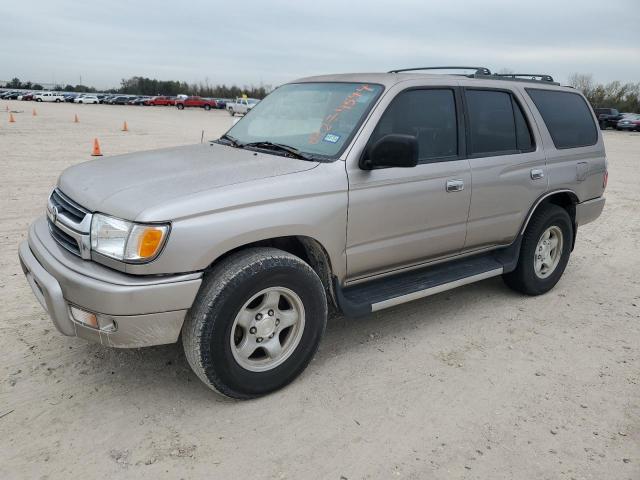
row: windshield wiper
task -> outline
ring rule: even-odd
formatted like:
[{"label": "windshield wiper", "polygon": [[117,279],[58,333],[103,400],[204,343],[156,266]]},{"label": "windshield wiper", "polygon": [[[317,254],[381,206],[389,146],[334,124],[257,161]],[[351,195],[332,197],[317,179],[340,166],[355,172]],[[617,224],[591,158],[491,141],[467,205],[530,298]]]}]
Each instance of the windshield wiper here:
[{"label": "windshield wiper", "polygon": [[294,147],[283,144],[270,142],[271,141],[260,141],[247,143],[240,145],[243,147],[254,147],[259,149],[274,150],[285,152],[297,158],[310,161],[315,161],[313,156],[305,153]]},{"label": "windshield wiper", "polygon": [[224,140],[228,142],[233,146],[238,148],[242,146],[238,140],[234,137],[230,135],[226,134],[224,134],[217,140]]}]

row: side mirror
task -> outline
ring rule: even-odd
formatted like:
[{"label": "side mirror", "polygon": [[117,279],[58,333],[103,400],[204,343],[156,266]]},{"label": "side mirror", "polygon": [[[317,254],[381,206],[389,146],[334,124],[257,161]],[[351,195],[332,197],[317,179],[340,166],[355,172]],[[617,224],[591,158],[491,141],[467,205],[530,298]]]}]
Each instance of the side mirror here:
[{"label": "side mirror", "polygon": [[367,153],[361,162],[360,167],[365,170],[388,167],[400,167],[404,168],[415,167],[418,162],[418,143],[416,137],[404,134],[388,134],[377,141],[369,148]]}]

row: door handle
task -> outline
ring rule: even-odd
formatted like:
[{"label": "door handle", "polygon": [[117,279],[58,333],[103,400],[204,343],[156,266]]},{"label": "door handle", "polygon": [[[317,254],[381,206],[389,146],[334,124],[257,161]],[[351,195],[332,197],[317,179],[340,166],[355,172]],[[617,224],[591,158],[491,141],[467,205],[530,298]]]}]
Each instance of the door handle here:
[{"label": "door handle", "polygon": [[542,169],[532,169],[530,172],[531,179],[534,180],[540,179],[544,178],[544,170]]},{"label": "door handle", "polygon": [[458,192],[464,190],[464,181],[459,179],[454,179],[456,180],[447,180],[446,185],[446,191],[449,192]]}]

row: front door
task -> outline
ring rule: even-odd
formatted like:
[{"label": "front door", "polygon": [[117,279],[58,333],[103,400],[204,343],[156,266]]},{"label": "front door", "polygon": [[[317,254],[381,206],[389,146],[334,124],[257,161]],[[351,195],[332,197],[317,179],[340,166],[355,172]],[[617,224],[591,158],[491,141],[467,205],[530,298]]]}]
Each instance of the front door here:
[{"label": "front door", "polygon": [[461,103],[458,90],[450,86],[406,89],[393,98],[371,134],[368,145],[391,133],[408,134],[416,137],[419,145],[419,164],[412,168],[388,168],[372,170],[361,170],[354,161],[347,164],[349,183],[349,202],[346,250],[348,281],[456,254],[461,251],[465,243],[466,227],[471,195],[471,175],[469,162],[464,157],[464,146]]}]

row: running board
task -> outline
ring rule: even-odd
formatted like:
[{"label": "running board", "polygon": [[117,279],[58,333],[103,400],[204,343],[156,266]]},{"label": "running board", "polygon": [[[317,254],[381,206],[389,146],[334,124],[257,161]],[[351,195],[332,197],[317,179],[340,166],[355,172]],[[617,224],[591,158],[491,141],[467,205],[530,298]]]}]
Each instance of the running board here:
[{"label": "running board", "polygon": [[336,297],[340,308],[346,316],[360,316],[446,291],[458,287],[500,275],[513,270],[516,264],[520,245],[517,243],[507,248],[484,254],[468,257],[394,275],[346,287],[342,287],[335,281]]}]

